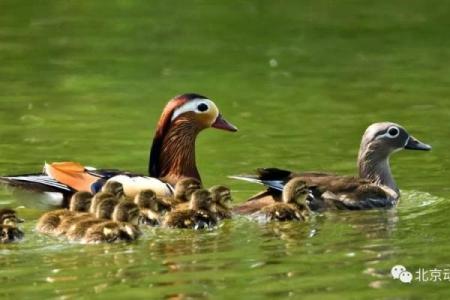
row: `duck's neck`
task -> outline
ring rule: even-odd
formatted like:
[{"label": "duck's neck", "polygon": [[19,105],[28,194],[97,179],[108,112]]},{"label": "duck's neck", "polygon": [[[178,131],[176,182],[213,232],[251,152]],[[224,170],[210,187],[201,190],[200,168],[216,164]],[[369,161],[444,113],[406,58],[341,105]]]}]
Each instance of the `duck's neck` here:
[{"label": "duck's neck", "polygon": [[359,176],[364,179],[367,179],[376,184],[383,185],[387,186],[393,190],[399,195],[399,190],[394,179],[392,175],[390,166],[389,161],[389,155],[385,155],[381,156],[375,151],[370,151],[370,149],[366,151],[360,152],[358,160]]},{"label": "duck's neck", "polygon": [[159,177],[170,184],[175,185],[181,178],[191,177],[200,181],[201,179],[196,166],[195,149],[195,141],[197,136],[201,129],[197,127],[187,120],[179,119],[175,124],[174,122],[164,138],[159,155],[160,171]]}]

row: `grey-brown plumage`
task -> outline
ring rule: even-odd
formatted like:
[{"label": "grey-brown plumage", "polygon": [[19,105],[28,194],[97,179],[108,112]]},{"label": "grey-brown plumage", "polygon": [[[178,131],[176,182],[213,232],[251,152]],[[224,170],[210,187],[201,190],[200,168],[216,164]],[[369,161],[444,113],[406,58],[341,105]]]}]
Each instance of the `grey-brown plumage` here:
[{"label": "grey-brown plumage", "polygon": [[88,192],[77,192],[71,197],[70,202],[69,209],[62,209],[51,211],[46,213],[40,217],[36,226],[36,230],[42,233],[51,234],[55,234],[55,231],[61,223],[63,219],[70,216],[74,216],[78,213],[88,212],[91,205],[92,194]]},{"label": "grey-brown plumage", "polygon": [[111,219],[116,206],[120,202],[115,198],[108,198],[110,199],[105,199],[98,203],[97,209],[95,217],[89,218],[76,223],[71,226],[67,231],[66,236],[69,240],[73,241],[80,240],[85,234],[88,229],[95,224],[98,224],[104,222],[109,219]]},{"label": "grey-brown plumage", "polygon": [[137,226],[140,211],[137,205],[130,201],[122,201],[116,206],[112,215],[113,220],[96,223],[88,228],[81,242],[88,243],[110,242],[121,241],[132,241],[138,238],[142,234]]},{"label": "grey-brown plumage", "polygon": [[[82,222],[94,219],[111,219],[112,214],[115,206],[118,202],[114,195],[107,193],[103,193],[98,198],[96,194],[92,199],[90,210],[95,212],[93,213],[78,213],[73,216],[68,216],[62,219],[61,224],[55,229],[55,234],[60,235],[68,235],[70,230],[77,233],[73,233],[69,234],[75,239],[82,237],[83,229],[87,225]],[[78,230],[81,225],[82,229]]]},{"label": "grey-brown plumage", "polygon": [[201,189],[202,185],[200,181],[194,178],[183,178],[176,183],[174,193],[174,199],[176,203],[190,202],[189,201],[190,199],[192,194],[197,190]]},{"label": "grey-brown plumage", "polygon": [[212,211],[214,211],[219,219],[230,219],[232,216],[231,210],[229,205],[233,200],[231,195],[231,191],[227,186],[217,185],[210,188],[209,190],[212,196]]},{"label": "grey-brown plumage", "polygon": [[165,218],[163,224],[165,227],[180,228],[205,229],[210,228],[216,226],[217,222],[217,218],[215,214],[211,211],[212,199],[211,193],[207,190],[201,189],[196,191],[192,194],[190,202],[190,206],[188,209],[178,210],[171,211]]},{"label": "grey-brown plumage", "polygon": [[8,225],[0,224],[0,243],[10,243],[18,241],[22,239],[24,235],[22,231],[18,228],[14,226],[10,225]]},{"label": "grey-brown plumage", "polygon": [[260,213],[265,217],[267,221],[294,221],[292,220],[300,221],[304,221],[308,218],[310,211],[306,202],[309,192],[310,192],[306,183],[299,178],[292,179],[285,185],[282,196],[283,200],[282,202],[276,202],[261,209]]},{"label": "grey-brown plumage", "polygon": [[171,206],[163,201],[162,199],[157,198],[156,194],[151,190],[143,190],[138,193],[135,198],[134,201],[138,206],[140,210],[140,223],[146,225],[155,226],[160,225],[162,216],[171,210]]},{"label": "grey-brown plumage", "polygon": [[141,232],[137,226],[129,223],[123,222],[108,221],[106,222],[100,223],[92,225],[86,232],[86,233],[82,240],[83,243],[91,244],[96,243],[111,243],[121,241],[131,242],[139,238]]},{"label": "grey-brown plumage", "polygon": [[396,205],[400,196],[399,190],[392,175],[389,163],[390,155],[402,149],[421,150],[431,150],[430,146],[419,141],[412,136],[400,125],[389,122],[382,122],[369,125],[362,138],[357,162],[359,173],[359,177],[343,176],[318,172],[308,172],[298,173],[272,168],[259,170],[257,176],[236,176],[235,178],[249,181],[266,185],[268,190],[253,197],[247,202],[235,208],[234,212],[245,214],[255,212],[255,206],[259,209],[281,199],[281,191],[284,184],[294,177],[299,177],[311,187],[315,187],[313,191],[314,196],[309,204],[313,210],[334,209],[340,209],[355,210],[377,208],[389,208]]},{"label": "grey-brown plumage", "polygon": [[125,197],[124,193],[124,189],[122,183],[114,181],[107,181],[102,187],[102,192],[107,193],[113,194],[115,196],[119,199],[123,199]]}]

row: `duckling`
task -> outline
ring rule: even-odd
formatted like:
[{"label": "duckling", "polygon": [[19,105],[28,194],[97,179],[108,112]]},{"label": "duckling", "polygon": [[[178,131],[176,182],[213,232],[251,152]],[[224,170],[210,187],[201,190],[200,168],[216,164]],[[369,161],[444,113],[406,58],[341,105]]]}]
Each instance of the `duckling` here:
[{"label": "duckling", "polygon": [[282,198],[283,202],[276,202],[270,205],[263,207],[258,214],[262,214],[269,221],[290,221],[294,220],[301,221],[305,221],[310,213],[307,201],[310,191],[305,182],[300,178],[294,178],[286,184],[283,190]]},{"label": "duckling", "polygon": [[47,234],[54,234],[63,219],[70,216],[74,216],[78,213],[83,212],[88,212],[91,202],[93,195],[88,192],[77,192],[71,197],[69,209],[61,209],[48,212],[41,216],[36,226],[36,231]]},{"label": "duckling", "polygon": [[119,202],[116,198],[109,198],[105,199],[98,204],[96,213],[95,217],[91,217],[85,218],[71,225],[69,229],[67,230],[66,235],[67,238],[72,241],[80,240],[85,234],[88,229],[95,224],[102,223],[111,218],[113,213],[116,206]]},{"label": "duckling", "polygon": [[0,224],[0,243],[9,243],[17,241],[22,239],[24,235],[22,231],[16,227],[11,225],[8,225]]},{"label": "duckling", "polygon": [[212,199],[211,193],[207,190],[201,189],[194,192],[191,197],[190,204],[188,209],[171,211],[165,218],[163,224],[166,227],[185,228],[200,229],[204,229],[212,227],[217,224],[217,218],[215,214],[211,211]]},{"label": "duckling", "polygon": [[99,192],[92,198],[90,207],[88,213],[77,213],[71,216],[67,216],[63,217],[60,224],[54,232],[57,235],[62,235],[66,234],[70,227],[75,224],[94,217],[98,209],[99,204],[106,200],[115,199],[114,195],[110,193]]},{"label": "duckling", "polygon": [[101,190],[102,192],[106,193],[110,193],[117,197],[119,199],[123,199],[125,198],[124,189],[122,183],[115,181],[110,180],[112,181],[107,181],[103,186]]},{"label": "duckling", "polygon": [[19,218],[14,210],[7,208],[3,208],[5,209],[0,209],[0,224],[12,226],[16,228],[18,223],[23,223],[24,221],[23,219]]},{"label": "duckling", "polygon": [[212,209],[217,215],[218,219],[228,219],[232,217],[231,211],[229,206],[229,203],[233,201],[230,189],[227,187],[219,185],[209,188],[210,193],[211,191],[213,204]]},{"label": "duckling", "polygon": [[112,215],[112,221],[107,221],[97,224],[92,225],[86,232],[82,240],[83,243],[92,243],[107,242],[111,243],[119,240],[131,241],[135,240],[142,234],[137,226],[140,213],[139,207],[134,203],[130,201],[122,201],[116,206]]},{"label": "duckling", "polygon": [[176,183],[174,191],[174,203],[173,201],[174,206],[180,203],[185,203],[189,202],[190,199],[193,192],[202,188],[202,185],[200,181],[194,178],[183,178]]},{"label": "duckling", "polygon": [[140,210],[140,223],[147,225],[154,226],[160,225],[161,217],[168,212],[171,208],[171,206],[160,199],[156,197],[156,193],[151,190],[143,190],[136,195],[134,201],[138,206]]}]

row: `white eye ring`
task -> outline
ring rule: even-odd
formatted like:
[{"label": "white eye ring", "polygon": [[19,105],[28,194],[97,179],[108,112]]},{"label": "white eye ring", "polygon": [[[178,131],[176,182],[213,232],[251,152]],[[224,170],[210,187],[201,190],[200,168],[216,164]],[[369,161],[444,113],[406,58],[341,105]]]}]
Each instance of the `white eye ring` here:
[{"label": "white eye ring", "polygon": [[389,128],[386,133],[386,136],[390,138],[395,138],[399,136],[400,132],[399,128],[398,128],[394,126],[393,126]]}]

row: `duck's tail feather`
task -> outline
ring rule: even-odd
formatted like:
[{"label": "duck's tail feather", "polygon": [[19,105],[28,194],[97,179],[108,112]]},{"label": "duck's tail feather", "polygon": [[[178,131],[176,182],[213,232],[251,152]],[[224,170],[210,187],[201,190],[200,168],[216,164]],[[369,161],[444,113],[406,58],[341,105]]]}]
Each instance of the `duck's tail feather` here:
[{"label": "duck's tail feather", "polygon": [[20,188],[27,190],[38,192],[51,192],[70,193],[74,191],[66,185],[59,182],[47,175],[41,174],[26,174],[24,175],[4,176],[0,177],[0,183],[13,187]]},{"label": "duck's tail feather", "polygon": [[259,178],[259,176],[253,175],[238,175],[236,176],[229,176],[229,178],[234,179],[260,184],[265,186],[271,189],[279,191],[282,191],[286,182],[283,180],[264,180]]}]

